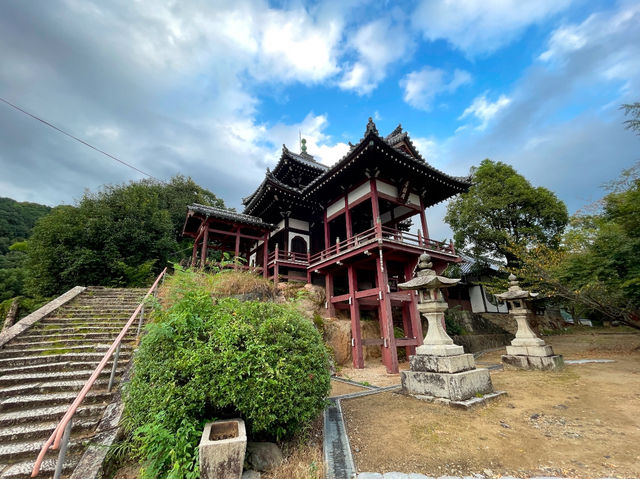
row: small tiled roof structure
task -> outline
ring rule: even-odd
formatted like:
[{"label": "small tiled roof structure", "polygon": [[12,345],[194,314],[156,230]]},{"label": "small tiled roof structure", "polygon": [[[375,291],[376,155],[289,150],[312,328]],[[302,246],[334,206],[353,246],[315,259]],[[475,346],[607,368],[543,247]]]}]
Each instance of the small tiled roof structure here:
[{"label": "small tiled roof structure", "polygon": [[208,217],[216,218],[242,224],[271,230],[275,229],[275,225],[263,221],[257,217],[217,207],[203,205],[195,203],[188,206],[188,211],[190,212],[199,213]]}]

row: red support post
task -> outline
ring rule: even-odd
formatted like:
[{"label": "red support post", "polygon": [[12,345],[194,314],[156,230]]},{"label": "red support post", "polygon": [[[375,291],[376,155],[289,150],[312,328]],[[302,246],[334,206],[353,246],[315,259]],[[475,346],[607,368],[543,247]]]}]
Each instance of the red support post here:
[{"label": "red support post", "polygon": [[325,276],[326,302],[326,306],[328,317],[335,317],[335,308],[331,300],[333,295],[333,277],[332,273],[326,273]]},{"label": "red support post", "polygon": [[237,269],[237,265],[238,265],[236,258],[238,258],[240,253],[240,228],[238,227],[235,234],[236,238],[235,239],[235,244],[234,265],[234,269]]},{"label": "red support post", "polygon": [[362,345],[362,340],[359,305],[355,293],[357,289],[357,274],[354,266],[349,264],[348,270],[350,314],[352,337],[352,356],[353,368],[360,369],[364,368],[364,363]]},{"label": "red support post", "polygon": [[277,284],[279,280],[278,276],[279,274],[279,267],[278,262],[279,250],[277,242],[275,246],[274,265],[274,282],[277,286]]},{"label": "red support post", "polygon": [[420,199],[420,216],[422,229],[422,233],[425,240],[429,238],[428,226],[427,223],[425,211],[422,199]]},{"label": "red support post", "polygon": [[397,351],[394,333],[392,312],[391,307],[391,301],[388,291],[388,279],[386,263],[382,254],[382,250],[379,248],[379,257],[376,261],[377,271],[377,285],[379,289],[379,316],[380,330],[383,338],[382,353],[382,359],[388,374],[397,374],[399,371],[398,364]]},{"label": "red support post", "polygon": [[324,213],[324,232],[325,250],[329,248],[330,246],[330,230],[329,223],[327,219],[327,212],[325,208]]},{"label": "red support post", "polygon": [[345,198],[345,215],[346,231],[347,239],[351,239],[353,235],[352,218],[350,209],[348,203],[348,194]]},{"label": "red support post", "polygon": [[266,278],[268,277],[268,242],[269,234],[265,233],[263,241],[263,277]]},{"label": "red support post", "polygon": [[[421,319],[417,308],[418,300],[415,291],[411,291],[411,301],[408,305],[408,309],[413,337],[417,339],[419,345],[423,345],[423,336]],[[413,271],[417,263],[417,258],[416,260],[406,264],[405,267],[405,282],[411,279],[413,275]],[[413,354],[415,354],[415,348],[413,348]]]},{"label": "red support post", "polygon": [[191,263],[191,267],[195,267],[197,255],[198,241],[197,237],[195,240],[194,238],[194,243],[193,247]]},{"label": "red support post", "polygon": [[[311,271],[308,267],[307,269],[307,283],[310,284],[311,284]],[[310,265],[310,255],[311,257],[309,250],[307,250],[307,265]]]},{"label": "red support post", "polygon": [[379,200],[377,188],[376,179],[374,178],[370,180],[371,188],[372,218],[373,216],[374,227],[376,232],[376,236],[381,237],[382,235],[382,226],[379,207]]},{"label": "red support post", "polygon": [[207,253],[208,245],[208,217],[205,221],[204,225],[204,229],[202,245],[201,250],[201,268],[204,268],[206,264]]}]

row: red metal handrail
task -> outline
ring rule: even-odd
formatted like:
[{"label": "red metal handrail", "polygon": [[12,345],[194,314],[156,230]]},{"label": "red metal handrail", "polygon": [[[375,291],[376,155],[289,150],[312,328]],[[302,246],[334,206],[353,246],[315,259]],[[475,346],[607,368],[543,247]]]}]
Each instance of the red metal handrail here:
[{"label": "red metal handrail", "polygon": [[[33,467],[31,477],[35,477],[39,474],[41,465],[47,452],[49,449],[56,450],[60,445],[61,440],[66,429],[77,409],[99,376],[109,360],[118,347],[139,313],[143,307],[146,300],[153,292],[157,288],[158,284],[165,274],[167,269],[166,267],[156,279],[152,286],[147,292],[143,299],[110,347],[80,392],[54,430],[50,437],[44,444]],[[58,463],[58,467],[62,466]]]}]

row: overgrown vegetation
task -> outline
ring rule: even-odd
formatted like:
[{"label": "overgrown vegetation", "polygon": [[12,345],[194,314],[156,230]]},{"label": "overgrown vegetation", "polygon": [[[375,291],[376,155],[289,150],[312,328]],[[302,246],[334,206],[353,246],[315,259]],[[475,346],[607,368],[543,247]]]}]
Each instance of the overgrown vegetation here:
[{"label": "overgrown vegetation", "polygon": [[190,241],[180,237],[187,205],[195,202],[223,207],[223,201],[188,178],[176,176],[167,184],[144,180],[123,185],[110,185],[96,193],[87,192],[75,206],[64,205],[55,208],[35,226],[27,250],[27,288],[32,295],[56,295],[77,285],[132,286],[144,285],[164,267],[169,260],[178,260],[186,256]]},{"label": "overgrown vegetation", "polygon": [[[222,417],[241,417],[246,421],[249,435],[254,438],[284,439],[301,430],[323,410],[330,385],[328,366],[329,358],[320,335],[311,322],[304,319],[290,304],[276,304],[272,302],[242,301],[231,297],[214,298],[215,286],[235,275],[252,276],[245,273],[229,272],[211,276],[191,271],[176,271],[175,275],[168,279],[161,297],[167,300],[167,306],[155,308],[154,320],[148,327],[136,357],[133,378],[125,390],[125,427],[130,436],[135,453],[143,465],[143,477],[197,478],[198,474],[197,446],[204,422]],[[257,279],[239,280],[235,284],[251,285],[247,290],[262,283]]]}]

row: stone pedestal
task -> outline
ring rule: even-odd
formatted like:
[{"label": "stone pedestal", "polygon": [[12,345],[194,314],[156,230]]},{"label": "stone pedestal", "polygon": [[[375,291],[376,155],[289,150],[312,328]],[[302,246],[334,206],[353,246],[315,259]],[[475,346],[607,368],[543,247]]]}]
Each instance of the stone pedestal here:
[{"label": "stone pedestal", "polygon": [[555,355],[551,346],[545,344],[544,340],[538,338],[530,327],[527,317],[530,312],[527,306],[527,300],[536,297],[538,293],[531,293],[520,288],[519,283],[514,275],[509,275],[510,285],[508,291],[496,296],[499,298],[508,301],[512,307],[510,313],[517,322],[516,337],[506,349],[507,354],[502,356],[503,367],[509,369],[544,370],[554,370],[564,367],[563,356]]},{"label": "stone pedestal", "polygon": [[410,371],[402,371],[401,378],[403,391],[411,395],[424,399],[440,399],[450,402],[459,402],[493,393],[493,387],[488,369],[476,369],[473,354],[465,354],[462,346],[455,345],[444,329],[444,313],[448,307],[439,288],[452,286],[460,281],[435,275],[429,256],[425,254],[420,257],[417,276],[410,281],[397,285],[402,289],[417,289],[421,298],[417,309],[428,321],[428,330],[423,344],[416,349],[417,354],[410,357]]},{"label": "stone pedestal", "polygon": [[410,371],[402,371],[401,376],[402,386],[404,391],[411,395],[428,396],[448,399],[452,401],[463,401],[475,397],[494,392],[488,369],[475,369],[475,363],[472,354],[462,354],[451,356],[438,356],[418,354],[410,357]]}]

